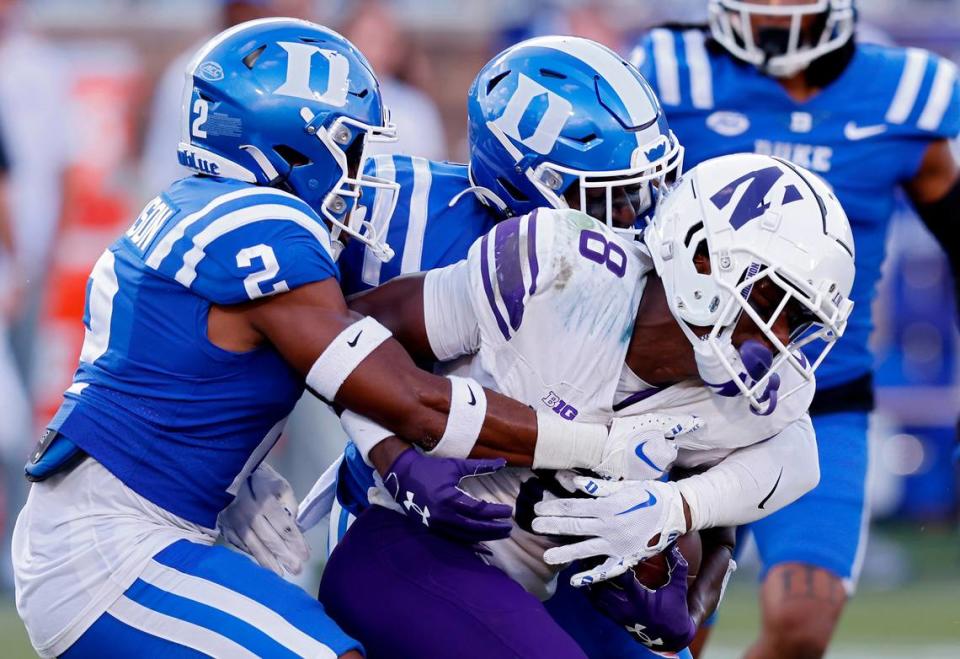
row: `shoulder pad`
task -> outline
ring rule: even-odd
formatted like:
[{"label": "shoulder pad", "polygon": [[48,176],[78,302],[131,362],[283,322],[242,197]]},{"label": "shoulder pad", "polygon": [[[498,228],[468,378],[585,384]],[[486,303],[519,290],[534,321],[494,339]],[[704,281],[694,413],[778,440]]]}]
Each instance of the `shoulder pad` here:
[{"label": "shoulder pad", "polygon": [[545,209],[538,209],[530,214],[505,220],[471,246],[468,259],[471,264],[471,287],[478,301],[476,307],[482,311],[479,315],[485,326],[501,334],[504,340],[509,340],[514,332],[520,327],[528,299],[550,284],[550,275],[545,271],[552,264],[547,236],[549,232],[549,213],[544,214]]},{"label": "shoulder pad", "polygon": [[143,256],[146,265],[162,275],[178,282],[209,301],[219,304],[235,304],[293,289],[311,282],[339,276],[333,259],[328,229],[323,221],[305,202],[290,194],[274,189],[249,186],[213,198],[201,208],[192,212],[180,210],[166,229]]}]

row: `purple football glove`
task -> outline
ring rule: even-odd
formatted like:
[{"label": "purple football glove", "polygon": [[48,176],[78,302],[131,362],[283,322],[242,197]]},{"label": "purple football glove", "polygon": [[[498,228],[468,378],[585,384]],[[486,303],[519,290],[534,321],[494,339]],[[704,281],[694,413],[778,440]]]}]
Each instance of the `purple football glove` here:
[{"label": "purple football glove", "polygon": [[650,590],[637,581],[632,570],[627,572],[612,580],[599,583],[588,587],[587,594],[594,606],[617,623],[622,625],[637,641],[658,652],[676,652],[688,646],[696,634],[697,628],[690,615],[687,604],[687,587],[688,565],[675,543],[667,552],[667,564],[670,571],[669,583],[656,590]]},{"label": "purple football glove", "polygon": [[473,498],[458,487],[462,479],[498,471],[506,465],[505,459],[462,459],[429,457],[410,447],[398,456],[383,479],[386,488],[410,519],[439,533],[472,543],[505,538],[510,534],[512,507],[504,504],[496,504]]}]

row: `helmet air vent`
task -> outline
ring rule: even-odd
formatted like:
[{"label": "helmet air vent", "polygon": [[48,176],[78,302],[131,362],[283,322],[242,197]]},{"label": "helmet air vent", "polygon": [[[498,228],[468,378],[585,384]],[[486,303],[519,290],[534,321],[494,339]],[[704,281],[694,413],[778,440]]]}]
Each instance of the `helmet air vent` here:
[{"label": "helmet air vent", "polygon": [[692,240],[694,236],[704,228],[704,224],[703,221],[700,221],[695,224],[691,226],[686,235],[684,241],[684,246],[689,247]]},{"label": "helmet air vent", "polygon": [[507,70],[497,75],[488,81],[486,88],[486,93],[490,94],[497,84],[499,84],[505,77],[509,75],[511,71]]},{"label": "helmet air vent", "polygon": [[592,132],[582,137],[572,137],[568,138],[578,143],[586,145],[593,141],[597,139],[597,134]]},{"label": "helmet air vent", "polygon": [[547,77],[558,79],[567,79],[568,76],[564,74],[550,69],[542,68],[538,70],[542,76]]},{"label": "helmet air vent", "polygon": [[266,48],[266,43],[257,48],[252,51],[242,58],[243,63],[248,69],[252,70],[256,62],[259,58]]}]

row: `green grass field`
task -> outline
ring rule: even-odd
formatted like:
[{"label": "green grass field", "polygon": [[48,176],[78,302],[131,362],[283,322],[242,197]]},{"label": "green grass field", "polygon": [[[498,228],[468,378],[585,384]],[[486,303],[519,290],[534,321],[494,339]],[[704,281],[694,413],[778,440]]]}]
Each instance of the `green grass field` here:
[{"label": "green grass field", "polygon": [[[881,533],[884,538],[906,548],[911,578],[904,586],[880,591],[865,584],[844,614],[835,642],[828,656],[840,659],[883,659],[905,657],[912,659],[960,659],[960,570],[957,563],[960,551],[956,533],[915,534],[885,528]],[[755,598],[754,579],[742,573],[730,586],[706,659],[726,659],[739,656],[756,635],[759,617]],[[17,659],[34,656],[11,600],[7,599],[0,606],[0,658]]]}]

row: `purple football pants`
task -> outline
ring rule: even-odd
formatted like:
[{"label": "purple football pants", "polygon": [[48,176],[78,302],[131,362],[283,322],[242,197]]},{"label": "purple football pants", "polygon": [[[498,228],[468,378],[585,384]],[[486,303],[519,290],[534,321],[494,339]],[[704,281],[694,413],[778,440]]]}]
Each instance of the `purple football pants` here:
[{"label": "purple football pants", "polygon": [[355,521],[328,560],[318,595],[328,614],[365,647],[369,658],[450,659],[492,659],[508,657],[563,659],[587,657],[572,638],[550,617],[543,604],[500,570],[484,563],[471,546],[434,534],[401,515],[379,506],[371,506]]}]

